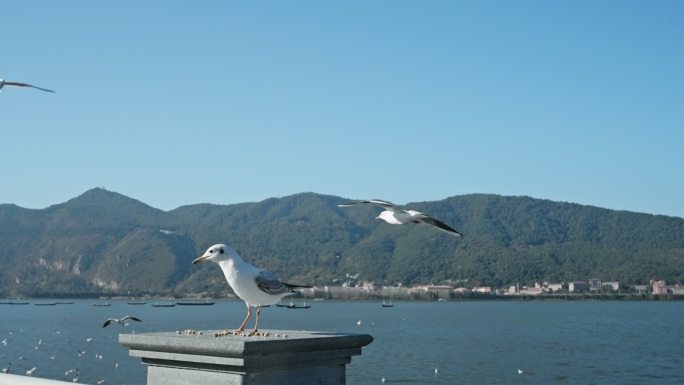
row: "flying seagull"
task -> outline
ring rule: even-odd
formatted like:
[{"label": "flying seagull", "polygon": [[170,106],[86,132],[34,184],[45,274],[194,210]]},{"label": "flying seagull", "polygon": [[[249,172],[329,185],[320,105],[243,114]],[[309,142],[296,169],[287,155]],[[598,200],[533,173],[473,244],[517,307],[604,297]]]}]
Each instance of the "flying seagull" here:
[{"label": "flying seagull", "polygon": [[238,329],[233,332],[234,335],[241,335],[252,314],[251,307],[256,307],[256,317],[254,329],[246,335],[250,336],[256,335],[258,331],[258,324],[261,306],[268,306],[278,303],[283,297],[293,294],[295,288],[311,288],[311,286],[295,285],[282,282],[273,273],[256,267],[244,261],[236,251],[230,247],[223,244],[217,244],[210,247],[204,254],[193,261],[192,265],[210,261],[217,263],[221,268],[229,284],[237,296],[243,300],[247,307],[247,315]]},{"label": "flying seagull", "polygon": [[0,93],[4,86],[8,86],[27,87],[34,88],[43,91],[53,93],[56,91],[48,89],[35,86],[30,84],[19,82],[15,82],[5,81],[1,79],[0,80]]},{"label": "flying seagull", "polygon": [[102,327],[106,327],[110,324],[113,323],[117,323],[122,326],[125,326],[129,320],[140,322],[142,322],[141,320],[135,317],[131,316],[126,316],[120,319],[118,319],[110,318],[105,321]]},{"label": "flying seagull", "polygon": [[364,200],[336,205],[339,207],[347,207],[359,204],[373,204],[381,206],[386,209],[375,218],[380,219],[390,224],[400,225],[410,223],[423,223],[428,224],[457,237],[463,237],[464,235],[443,222],[431,217],[424,213],[414,210],[404,210],[389,202],[377,199],[373,199],[369,200]]}]

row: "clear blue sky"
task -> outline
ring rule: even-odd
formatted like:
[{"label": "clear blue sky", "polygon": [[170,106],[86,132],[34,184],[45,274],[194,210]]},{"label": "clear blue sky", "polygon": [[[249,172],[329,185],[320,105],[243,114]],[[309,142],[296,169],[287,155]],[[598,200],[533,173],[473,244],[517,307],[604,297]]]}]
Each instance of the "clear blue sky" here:
[{"label": "clear blue sky", "polygon": [[41,1],[11,0],[2,2],[0,78],[56,89],[56,94],[6,87],[0,95],[0,201],[36,209],[63,202],[93,187],[104,187],[166,210],[193,203],[231,204],[310,191],[352,198],[381,198],[400,204],[472,193],[519,195],[626,210],[684,217],[684,2],[678,1],[328,1]]}]

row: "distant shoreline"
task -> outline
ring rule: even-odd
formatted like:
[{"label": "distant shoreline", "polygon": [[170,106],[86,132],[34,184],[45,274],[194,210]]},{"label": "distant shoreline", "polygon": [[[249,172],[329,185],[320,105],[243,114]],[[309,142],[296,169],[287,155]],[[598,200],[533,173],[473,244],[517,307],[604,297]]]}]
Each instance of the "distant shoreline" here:
[{"label": "distant shoreline", "polygon": [[[506,302],[525,301],[651,301],[679,301],[684,300],[684,295],[670,294],[597,294],[582,293],[576,294],[551,294],[529,295],[503,295],[476,293],[446,297],[439,297],[435,295],[417,295],[413,294],[406,296],[392,296],[392,301],[444,302],[475,301],[502,301]],[[20,297],[0,298],[0,305],[17,305],[29,301],[62,300],[81,300],[88,301],[106,300],[129,301],[134,300],[163,301],[193,300],[210,298],[214,300],[227,301],[242,301],[234,296],[218,295],[200,295],[177,297],[143,295],[139,296],[126,296],[114,295],[110,296],[96,295],[61,295],[55,296],[50,295],[31,297]],[[330,294],[321,292],[314,296],[295,295],[287,298],[293,299],[339,301],[381,301],[388,298],[377,293],[358,293],[354,295],[317,295],[321,294]]]}]

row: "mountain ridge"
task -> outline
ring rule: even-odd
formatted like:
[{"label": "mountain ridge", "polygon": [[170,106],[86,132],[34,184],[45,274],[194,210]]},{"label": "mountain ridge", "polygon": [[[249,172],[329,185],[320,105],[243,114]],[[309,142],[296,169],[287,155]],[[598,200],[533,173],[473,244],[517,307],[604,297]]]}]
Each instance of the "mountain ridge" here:
[{"label": "mountain ridge", "polygon": [[374,219],[382,209],[373,205],[339,208],[337,204],[349,201],[345,198],[308,192],[255,202],[221,205],[203,203],[188,205],[165,211],[118,193],[96,187],[68,201],[41,209],[27,209],[11,204],[0,204],[0,263],[8,267],[0,272],[0,296],[37,295],[87,295],[136,293],[162,295],[207,292],[216,294],[225,293],[227,288],[220,271],[213,266],[192,267],[189,262],[212,243],[228,243],[240,251],[246,260],[275,272],[288,281],[322,285],[340,283],[349,275],[359,274],[359,280],[373,280],[379,283],[465,282],[500,286],[516,282],[532,283],[536,280],[565,281],[598,277],[641,284],[653,278],[684,282],[684,218],[640,213],[528,197],[487,194],[456,195],[437,201],[410,202],[405,206],[427,212],[466,234],[461,240],[425,225],[393,226]]}]

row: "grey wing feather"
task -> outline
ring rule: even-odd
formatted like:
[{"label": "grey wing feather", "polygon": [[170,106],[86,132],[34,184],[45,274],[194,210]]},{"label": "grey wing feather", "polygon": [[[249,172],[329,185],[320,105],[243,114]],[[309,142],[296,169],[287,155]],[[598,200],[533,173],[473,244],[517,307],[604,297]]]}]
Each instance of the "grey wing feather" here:
[{"label": "grey wing feather", "polygon": [[131,316],[127,316],[123,318],[122,321],[128,320],[139,321],[137,322],[142,322],[141,320],[135,317]]},{"label": "grey wing feather", "polygon": [[27,83],[15,82],[5,82],[5,85],[17,86],[22,87],[29,87],[41,90],[46,92],[50,92],[52,93],[56,92],[53,90],[43,88],[32,85]]},{"label": "grey wing feather", "polygon": [[370,200],[366,200],[351,202],[343,204],[339,204],[336,206],[341,207],[347,207],[359,204],[372,204],[379,205],[390,211],[394,211],[396,210],[396,206],[392,203],[387,201],[376,199],[372,199]]},{"label": "grey wing feather", "polygon": [[290,291],[285,284],[278,279],[274,274],[265,270],[261,270],[255,279],[257,285],[260,290],[268,294],[273,295],[286,293]]},{"label": "grey wing feather", "polygon": [[420,221],[438,228],[453,235],[460,237],[463,237],[464,235],[446,224],[445,223],[426,215],[418,218]]},{"label": "grey wing feather", "polygon": [[113,319],[109,319],[105,321],[102,327],[104,328],[105,327],[112,323],[112,322],[116,322],[117,321]]}]

